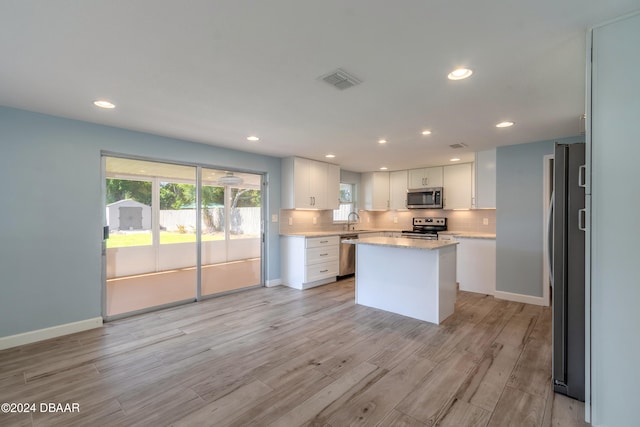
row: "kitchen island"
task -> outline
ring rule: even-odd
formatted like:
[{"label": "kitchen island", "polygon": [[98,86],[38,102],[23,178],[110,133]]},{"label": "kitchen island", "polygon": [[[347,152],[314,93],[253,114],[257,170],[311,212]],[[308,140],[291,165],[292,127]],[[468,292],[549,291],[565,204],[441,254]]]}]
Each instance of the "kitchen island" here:
[{"label": "kitchen island", "polygon": [[406,238],[371,237],[348,241],[356,245],[356,280],[355,303],[384,310],[425,321],[438,324],[453,314],[456,297],[456,248],[457,242],[447,241],[410,239]]}]

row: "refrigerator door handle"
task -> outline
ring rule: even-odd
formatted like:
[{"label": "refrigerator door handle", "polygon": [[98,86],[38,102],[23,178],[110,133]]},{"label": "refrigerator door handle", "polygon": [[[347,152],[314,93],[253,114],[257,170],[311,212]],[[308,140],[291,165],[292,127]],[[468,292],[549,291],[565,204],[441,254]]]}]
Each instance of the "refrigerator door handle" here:
[{"label": "refrigerator door handle", "polygon": [[553,289],[553,241],[553,213],[555,201],[555,190],[551,193],[551,198],[547,212],[547,263],[549,272],[550,280]]},{"label": "refrigerator door handle", "polygon": [[586,217],[586,209],[583,208],[578,210],[578,229],[582,231],[586,231],[585,221]]},{"label": "refrigerator door handle", "polygon": [[586,165],[580,165],[578,171],[578,186],[584,188],[586,188]]}]

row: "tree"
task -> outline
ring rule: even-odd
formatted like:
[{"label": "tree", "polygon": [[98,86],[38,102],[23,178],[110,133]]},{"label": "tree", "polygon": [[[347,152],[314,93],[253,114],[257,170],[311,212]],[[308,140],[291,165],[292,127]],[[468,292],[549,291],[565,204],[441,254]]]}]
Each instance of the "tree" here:
[{"label": "tree", "polygon": [[106,198],[107,204],[113,203],[120,200],[131,199],[149,206],[151,205],[152,195],[152,186],[150,181],[140,181],[134,180],[114,179],[108,178],[106,181]]},{"label": "tree", "polygon": [[184,184],[161,182],[160,185],[160,210],[175,210],[190,206],[195,207],[195,185],[191,184]]}]

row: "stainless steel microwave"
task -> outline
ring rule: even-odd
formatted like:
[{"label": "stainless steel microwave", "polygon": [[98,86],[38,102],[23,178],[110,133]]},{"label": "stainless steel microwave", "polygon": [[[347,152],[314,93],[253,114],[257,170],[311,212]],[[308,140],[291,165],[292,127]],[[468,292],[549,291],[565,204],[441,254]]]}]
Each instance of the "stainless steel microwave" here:
[{"label": "stainless steel microwave", "polygon": [[407,208],[412,209],[442,209],[443,207],[442,200],[443,202],[442,195],[443,191],[442,187],[436,187],[432,188],[410,189],[407,193]]}]

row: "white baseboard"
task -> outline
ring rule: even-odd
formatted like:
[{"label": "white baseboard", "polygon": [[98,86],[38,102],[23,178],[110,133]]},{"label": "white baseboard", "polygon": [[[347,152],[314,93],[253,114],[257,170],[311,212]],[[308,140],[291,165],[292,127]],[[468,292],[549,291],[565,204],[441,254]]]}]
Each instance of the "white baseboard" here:
[{"label": "white baseboard", "polygon": [[542,306],[546,306],[545,299],[542,297],[538,297],[526,295],[507,292],[499,291],[495,291],[494,297],[498,299],[507,300],[517,302],[530,304]]},{"label": "white baseboard", "polygon": [[282,285],[282,281],[279,277],[278,279],[267,280],[265,283],[265,286],[268,287],[273,287],[277,286]]},{"label": "white baseboard", "polygon": [[19,334],[4,337],[0,337],[0,350],[2,350],[18,346],[58,337],[95,328],[101,327],[103,323],[102,317],[95,317],[97,318],[88,319],[80,321],[27,332]]}]

